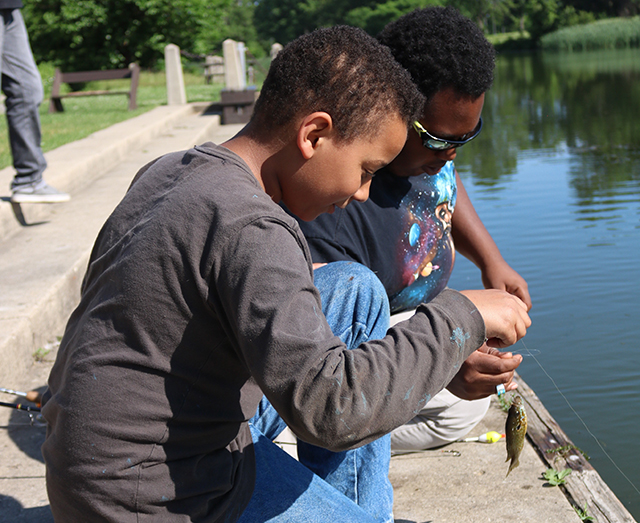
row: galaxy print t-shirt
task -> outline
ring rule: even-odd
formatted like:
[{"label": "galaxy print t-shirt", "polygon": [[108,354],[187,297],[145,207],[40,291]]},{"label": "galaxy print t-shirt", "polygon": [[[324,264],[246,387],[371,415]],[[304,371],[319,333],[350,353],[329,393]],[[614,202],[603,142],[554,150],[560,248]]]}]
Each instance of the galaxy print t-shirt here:
[{"label": "galaxy print t-shirt", "polygon": [[338,209],[332,214],[323,214],[312,222],[298,221],[308,241],[314,262],[352,260],[364,264],[376,273],[384,285],[390,300],[392,313],[415,308],[421,303],[429,301],[446,287],[453,268],[455,253],[451,232],[451,222],[456,200],[456,184],[454,163],[449,161],[437,175],[423,175],[406,178],[397,177],[385,170],[379,171],[372,181],[369,200],[363,203],[353,202],[344,209]]}]

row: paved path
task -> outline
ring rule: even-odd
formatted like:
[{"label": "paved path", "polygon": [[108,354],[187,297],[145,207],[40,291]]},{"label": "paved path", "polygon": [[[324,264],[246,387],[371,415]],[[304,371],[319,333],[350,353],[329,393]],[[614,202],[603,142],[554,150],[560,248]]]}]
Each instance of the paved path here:
[{"label": "paved path", "polygon": [[[240,125],[220,126],[217,116],[200,116],[201,106],[162,107],[46,154],[50,166],[45,177],[53,185],[72,194],[72,200],[66,204],[13,206],[8,202],[11,168],[0,172],[0,305],[0,386],[20,390],[43,389],[56,351],[56,337],[62,334],[68,315],[77,303],[80,283],[93,242],[102,224],[125,192],[133,176],[141,166],[164,153],[184,149],[208,140],[222,142],[238,132]],[[546,468],[531,446],[527,445],[518,468],[505,478],[506,469],[504,443],[484,444],[460,443],[438,450],[392,458],[391,477],[396,493],[396,523],[464,523],[506,521],[522,523],[575,522],[580,520],[559,489],[546,486],[541,474]],[[39,450],[46,430],[38,422],[32,427],[26,413],[0,407],[0,523],[46,523],[52,521],[45,489],[43,461]],[[491,430],[502,431],[505,414],[494,406],[475,433],[479,434]],[[1,393],[0,402],[19,399]]]},{"label": "paved path", "polygon": [[[486,523],[490,522],[519,523],[578,523],[580,519],[559,487],[552,487],[541,477],[546,467],[527,440],[520,458],[520,464],[505,478],[508,467],[504,439],[494,444],[472,443],[455,443],[435,450],[393,457],[391,461],[390,479],[394,487],[395,502],[394,513],[397,523]],[[490,430],[503,433],[507,414],[500,409],[497,401],[492,401],[491,407],[483,420],[468,437],[482,435]]]}]

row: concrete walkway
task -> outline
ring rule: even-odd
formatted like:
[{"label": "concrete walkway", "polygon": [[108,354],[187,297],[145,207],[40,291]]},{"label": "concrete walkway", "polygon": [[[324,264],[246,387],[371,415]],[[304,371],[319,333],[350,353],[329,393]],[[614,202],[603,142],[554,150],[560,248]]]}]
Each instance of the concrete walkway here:
[{"label": "concrete walkway", "polygon": [[[62,334],[67,318],[78,301],[80,284],[94,240],[101,226],[125,192],[132,178],[140,167],[164,153],[184,149],[208,140],[220,143],[236,133],[241,125],[220,126],[218,116],[201,115],[202,105],[175,107],[162,107],[46,154],[50,166],[45,175],[47,182],[72,194],[71,202],[57,205],[11,205],[8,201],[12,169],[0,170],[0,357],[0,387],[22,390],[43,389],[56,352],[56,338]],[[504,442],[493,444],[457,443],[442,449],[392,458],[391,478],[396,494],[395,514],[397,523],[514,521],[520,523],[563,522],[580,521],[560,489],[547,486],[541,476],[546,467],[528,443],[521,458],[521,465],[505,478],[507,468]],[[45,489],[43,461],[39,450],[46,430],[37,419],[32,427],[27,413],[0,407],[0,523],[44,523],[52,521]],[[495,404],[473,436],[490,430],[503,431],[505,414]],[[12,402],[21,399],[0,393],[0,401]]]},{"label": "concrete walkway", "polygon": [[[507,469],[505,439],[493,444],[470,442],[454,443],[439,449],[393,457],[391,461],[390,479],[394,487],[394,514],[396,523],[486,523],[490,522],[531,523],[578,523],[580,519],[560,488],[550,486],[542,476],[547,468],[527,439],[519,460],[520,464],[506,477]],[[478,436],[489,431],[504,433],[506,413],[501,410],[497,401],[493,401],[485,418],[468,436]]]}]

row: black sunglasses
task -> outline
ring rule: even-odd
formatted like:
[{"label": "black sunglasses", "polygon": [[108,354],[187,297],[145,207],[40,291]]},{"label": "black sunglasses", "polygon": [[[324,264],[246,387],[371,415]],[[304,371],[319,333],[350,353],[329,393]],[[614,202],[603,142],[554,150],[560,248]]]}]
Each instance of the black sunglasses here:
[{"label": "black sunglasses", "polygon": [[412,125],[415,131],[418,133],[422,140],[424,147],[434,150],[441,151],[459,147],[469,142],[478,136],[482,129],[483,123],[482,118],[480,118],[477,128],[464,136],[459,140],[445,140],[431,135],[416,119]]}]

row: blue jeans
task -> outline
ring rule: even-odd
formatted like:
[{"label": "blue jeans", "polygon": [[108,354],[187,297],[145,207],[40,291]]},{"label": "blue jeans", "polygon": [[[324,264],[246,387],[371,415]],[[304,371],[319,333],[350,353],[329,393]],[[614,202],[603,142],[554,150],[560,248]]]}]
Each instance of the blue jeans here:
[{"label": "blue jeans", "polygon": [[[265,397],[264,397],[256,414],[250,422],[256,456],[257,477],[254,493],[249,505],[239,520],[243,523],[271,522],[284,523],[323,523],[334,520],[343,523],[392,523],[393,490],[388,478],[390,455],[390,436],[387,435],[357,449],[341,452],[333,452],[298,440],[299,463],[271,441],[287,426]],[[384,338],[389,325],[389,305],[384,288],[374,273],[360,264],[349,262],[335,262],[315,270],[314,282],[321,294],[323,311],[333,332],[351,349],[366,341]]]},{"label": "blue jeans", "polygon": [[0,25],[0,57],[1,87],[6,97],[5,103],[10,145],[16,175],[12,183],[12,189],[20,185],[35,183],[39,182],[47,165],[41,149],[41,132],[38,108],[43,99],[43,90],[41,78],[32,54],[25,25],[19,9],[0,9],[2,19]]}]

